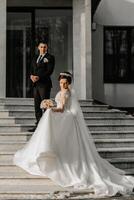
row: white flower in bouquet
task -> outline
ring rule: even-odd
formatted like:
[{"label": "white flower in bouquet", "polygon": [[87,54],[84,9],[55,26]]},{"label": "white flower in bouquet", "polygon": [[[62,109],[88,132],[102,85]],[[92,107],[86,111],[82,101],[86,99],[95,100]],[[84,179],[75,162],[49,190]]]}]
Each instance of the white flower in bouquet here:
[{"label": "white flower in bouquet", "polygon": [[52,100],[50,99],[46,99],[42,100],[40,107],[41,109],[46,108],[44,109],[49,108],[50,108],[54,106],[54,104]]}]

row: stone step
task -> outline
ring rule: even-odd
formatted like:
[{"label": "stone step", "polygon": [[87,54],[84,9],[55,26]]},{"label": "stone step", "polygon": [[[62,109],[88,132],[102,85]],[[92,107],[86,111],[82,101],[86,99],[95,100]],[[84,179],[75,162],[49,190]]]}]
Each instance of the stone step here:
[{"label": "stone step", "polygon": [[40,177],[31,175],[25,172],[21,173],[11,171],[11,172],[2,171],[0,174],[0,179],[44,179],[47,177]]},{"label": "stone step", "polygon": [[[29,178],[28,181],[22,180],[24,181],[18,181],[18,183],[15,179],[15,184],[12,180],[13,179],[8,179],[10,180],[6,180],[5,183],[3,183],[4,181],[1,180],[0,190],[0,194],[9,194],[10,196],[14,194],[21,195],[23,194],[22,198],[24,198],[26,193],[27,194],[30,196],[27,196],[27,200],[33,199],[37,200],[37,196],[40,197],[40,200],[47,199],[51,199],[52,193],[56,192],[57,191],[66,191],[68,190],[64,188],[59,186],[53,182],[49,180],[44,180],[40,183],[42,184],[38,184],[37,179],[34,184],[31,184],[32,181],[29,181]],[[9,182],[11,181],[13,183],[12,186]],[[45,194],[49,194],[49,196],[47,195]],[[20,198],[19,200],[21,200]]]},{"label": "stone step", "polygon": [[[12,163],[9,163],[7,160],[8,165],[3,164],[0,160],[0,173],[2,173],[2,172],[11,174],[12,173],[19,173],[24,174],[22,173],[26,174],[30,174],[28,173],[24,170],[21,168],[17,166]],[[35,176],[36,179],[38,176]]]},{"label": "stone step", "polygon": [[84,113],[86,111],[87,112],[91,111],[89,112],[93,111],[97,111],[95,112],[100,111],[107,111],[108,107],[107,105],[86,105],[88,106],[84,105],[81,105],[81,108]]},{"label": "stone step", "polygon": [[28,140],[27,136],[21,135],[16,135],[18,136],[14,135],[13,136],[9,135],[11,136],[7,135],[8,136],[4,135],[0,135],[0,141],[3,142],[11,142],[9,141],[13,142],[17,142],[26,141]]},{"label": "stone step", "polygon": [[[89,132],[91,133],[93,138],[96,139],[130,139],[130,138],[134,139],[134,131],[93,131]],[[0,141],[3,142],[19,142],[24,141],[25,143],[28,139],[29,140],[33,133],[27,132],[18,132],[14,133],[10,132],[8,133],[0,133]]]},{"label": "stone step", "polygon": [[[134,160],[133,158],[134,154],[134,150],[132,148],[126,151],[126,149],[122,148],[123,149],[116,148],[116,151],[114,147],[113,149],[107,148],[99,148],[98,150],[101,156],[106,159],[110,162],[116,167],[122,169],[126,171],[129,167],[129,169],[134,169]],[[14,173],[22,173],[17,175],[24,178],[25,176],[26,174],[24,170],[18,167],[13,164],[13,156],[15,152],[16,151],[4,152],[1,151],[0,158],[0,172],[4,172],[3,171],[8,169],[10,172],[14,171]],[[125,151],[125,155],[124,153]],[[24,173],[24,176],[23,176]]]},{"label": "stone step", "polygon": [[114,124],[112,125],[118,124],[122,125],[129,124],[134,124],[134,117],[130,117],[126,116],[128,117],[85,117],[85,119],[86,123],[91,124],[106,124],[110,125]]},{"label": "stone step", "polygon": [[121,157],[128,158],[133,158],[134,156],[134,147],[118,147],[114,148],[97,148],[97,150],[102,157],[106,159],[115,158],[123,158]]},{"label": "stone step", "polygon": [[134,138],[126,139],[122,138],[124,139],[106,139],[102,138],[104,139],[96,139],[94,140],[95,142],[96,147],[99,148],[108,148],[106,147],[110,148],[111,146],[111,148],[116,147],[114,148],[119,147],[121,147],[119,148],[124,147],[134,147]]},{"label": "stone step", "polygon": [[[24,106],[28,108],[29,107],[34,107],[34,102],[32,101],[25,101],[21,100],[23,101],[12,101],[4,102],[0,102],[0,107],[3,108],[3,107],[8,108],[12,108],[12,107],[16,108],[20,107],[21,108],[22,107],[23,109]],[[106,106],[107,108],[107,105],[103,105],[93,104],[91,100],[87,101],[82,100],[84,101],[79,100],[81,101],[79,101],[80,105],[86,107],[84,106],[89,107],[87,106],[91,107],[89,106],[94,107],[98,106],[97,107],[99,106],[102,107]]]},{"label": "stone step", "polygon": [[13,116],[0,116],[0,125],[3,124],[1,125],[6,124],[8,123],[9,124],[35,124],[35,118],[31,116],[26,117],[24,116],[15,117]]},{"label": "stone step", "polygon": [[14,124],[4,124],[6,125],[2,124],[4,125],[0,125],[0,132],[6,132],[4,133],[13,132],[21,132],[22,130],[20,125],[17,126],[16,124],[12,125]]},{"label": "stone step", "polygon": [[[4,177],[7,178],[9,178],[9,176],[15,175],[16,179],[18,177],[16,176],[24,178],[26,178],[28,174],[29,176],[27,177],[31,177],[31,175],[24,170],[19,167],[14,165],[13,162],[13,157],[12,155],[12,159],[8,160],[1,160],[0,158],[0,178],[2,178],[3,174],[7,174],[8,175]],[[124,170],[129,169],[134,169],[134,158],[129,157],[127,158],[122,157],[124,158],[119,157],[121,158],[113,158],[109,159],[109,157],[107,160],[116,167]],[[43,176],[42,178],[44,178]]]},{"label": "stone step", "polygon": [[6,100],[2,102],[0,100],[0,106],[5,105],[3,106],[10,105],[8,106],[13,105],[17,105],[18,106],[20,105],[24,105],[28,106],[26,105],[33,106],[34,105],[34,101],[32,100],[28,101],[21,99],[23,100],[17,101],[19,100],[16,100],[12,101],[14,100],[10,101],[6,101]]},{"label": "stone step", "polygon": [[37,185],[35,186],[39,185],[39,186],[47,184],[50,185],[55,185],[54,182],[47,178],[40,178],[40,176],[34,176],[34,175],[32,176],[36,178],[30,179],[32,178],[20,179],[22,178],[16,179],[10,179],[10,177],[8,181],[8,179],[0,179],[0,189],[2,185],[7,185],[7,184],[12,186],[13,185],[22,185],[20,186],[25,185],[30,186],[30,185],[32,186]]},{"label": "stone step", "polygon": [[88,127],[90,131],[134,131],[134,124],[87,124],[87,128]]},{"label": "stone step", "polygon": [[[133,169],[131,168],[129,169],[128,167],[126,170],[125,168],[126,175],[130,175],[134,176],[134,167]],[[133,200],[133,199],[132,198],[132,200]]]},{"label": "stone step", "polygon": [[[5,178],[12,178],[10,177],[14,176],[14,178],[27,178],[25,177],[31,178],[29,177],[33,178],[33,176],[32,176],[28,173],[19,167],[14,165],[13,162],[13,157],[13,156],[9,158],[11,159],[5,160],[1,160],[0,158],[0,178],[2,178],[2,176],[5,176]],[[123,156],[123,158],[119,157],[120,158],[107,158],[108,161],[116,167],[122,169],[126,171],[128,169],[134,169],[134,158],[129,157],[124,158]],[[45,177],[40,177],[43,178]],[[35,178],[37,178],[36,176]],[[6,174],[8,175],[5,175]]]},{"label": "stone step", "polygon": [[[84,111],[84,117],[105,117],[103,116],[110,117],[124,117],[122,116],[126,117],[126,113],[124,112],[117,111],[119,112],[111,111],[96,111],[92,110],[94,111]],[[0,110],[0,116],[3,117],[7,117],[11,116],[18,117],[24,117],[22,116],[29,117],[33,117],[35,116],[34,109],[33,111],[23,110],[18,110],[18,111],[16,110],[12,111],[6,110]]]},{"label": "stone step", "polygon": [[20,117],[24,116],[27,117],[34,117],[35,115],[35,114],[34,110],[30,111],[32,110],[24,110],[18,109],[20,110],[15,110],[11,111],[7,110],[0,110],[0,116],[7,117],[12,116],[16,117]]},{"label": "stone step", "polygon": [[[119,148],[124,147],[134,147],[134,138],[120,139],[106,139],[102,138],[104,139],[94,139],[95,144],[97,148],[112,148],[121,147]],[[3,151],[8,149],[8,151],[13,151],[11,150],[15,151],[23,147],[26,143],[26,141],[10,141],[6,142],[8,141],[3,142],[5,141],[0,141],[0,151]]]},{"label": "stone step", "polygon": [[132,169],[130,171],[134,169],[134,158],[129,157],[131,158],[128,157],[128,158],[121,157],[123,158],[117,158],[107,159],[108,161],[116,167],[124,170],[127,172],[128,172],[127,169]]},{"label": "stone step", "polygon": [[[95,139],[128,139],[132,138],[133,140],[134,136],[134,132],[133,130],[131,131],[125,130],[127,131],[121,130],[123,131],[118,130],[112,131],[93,131],[89,130],[90,134],[92,134],[92,137]],[[33,133],[27,132],[0,132],[0,140],[1,142],[14,141],[14,142],[25,141],[29,140]]]},{"label": "stone step", "polygon": [[[130,148],[131,147],[127,148],[122,148],[124,147],[120,148],[98,148],[97,150],[102,157],[106,159],[116,158],[118,159],[122,157],[126,158],[130,158],[134,157],[134,151],[132,147]],[[0,151],[0,163],[4,165],[9,165],[10,163],[10,166],[13,162],[13,156],[16,151],[17,150],[8,151],[7,149],[3,151]],[[127,152],[126,150],[127,149]]]},{"label": "stone step", "polygon": [[[9,162],[8,161],[8,165],[6,165],[0,161],[0,179],[12,179],[10,178],[17,179],[44,179],[48,177],[42,176],[35,176],[28,173],[24,170],[17,166],[13,165],[13,163],[9,164]],[[130,173],[134,168],[134,159],[132,158],[113,158],[111,159],[107,159],[108,161],[116,167],[124,170],[128,173],[129,172],[128,169],[130,169]]]},{"label": "stone step", "polygon": [[[14,167],[13,159],[13,155],[9,155],[8,158],[6,155],[5,158],[2,159],[0,155],[0,168],[1,166],[4,167],[2,166],[6,167],[4,166],[10,167]],[[18,168],[17,165],[16,167]],[[4,156],[3,155],[3,157],[4,157]],[[4,161],[4,159],[5,159],[5,160]]]},{"label": "stone step", "polygon": [[23,124],[19,125],[21,124],[15,124],[8,123],[4,124],[0,124],[0,132],[2,133],[3,132],[7,133],[12,132],[14,133],[19,132],[24,132],[28,130],[29,129],[33,128],[33,124]]},{"label": "stone step", "polygon": [[[123,126],[129,124],[129,125],[132,124],[133,126],[134,122],[134,118],[132,117],[125,117],[127,118],[121,117],[85,117],[85,120],[88,125],[97,124],[97,125],[99,124],[114,125],[118,124],[122,126],[123,124]],[[31,127],[32,126],[35,124],[35,118],[31,116],[27,117],[19,116],[21,117],[1,117],[0,120],[0,126],[6,124],[13,124],[11,125],[20,124],[29,125],[29,123]]]},{"label": "stone step", "polygon": [[34,102],[33,98],[17,98],[7,97],[5,98],[0,98],[0,103],[12,103],[13,101],[14,105],[16,103],[23,103],[21,102],[25,103],[26,102],[27,103]]},{"label": "stone step", "polygon": [[[123,130],[131,131],[129,130],[134,131],[134,124],[87,124],[87,128],[88,127],[90,131],[122,131],[120,130],[125,131]],[[31,128],[32,128],[34,124],[16,124],[12,125],[14,124],[10,124],[6,123],[8,124],[1,124],[0,127],[0,132],[6,132],[4,133],[13,132],[22,132],[26,131]]]},{"label": "stone step", "polygon": [[114,139],[118,138],[116,139],[121,139],[121,138],[123,139],[134,138],[134,131],[130,131],[126,130],[127,131],[122,130],[120,131],[116,130],[118,131],[90,131],[90,132],[92,135],[94,139],[104,139],[102,138],[109,139]]},{"label": "stone step", "polygon": [[[91,132],[93,138],[96,139],[130,139],[130,138],[134,139],[134,131],[126,131],[122,130],[124,131],[90,131],[90,134]],[[8,133],[5,132],[3,133],[4,132],[0,133],[0,141],[3,142],[19,142],[24,141],[25,143],[28,139],[29,140],[33,133],[27,132],[15,132],[17,133],[12,132],[8,132]]]},{"label": "stone step", "polygon": [[93,100],[79,100],[79,102],[80,106],[85,105],[85,106],[92,105],[99,105],[95,103],[94,104]]},{"label": "stone step", "polygon": [[[106,148],[99,147],[101,148],[97,148],[97,151],[103,156],[101,157],[110,158],[115,158],[126,157],[124,158],[129,157],[134,157],[134,147],[105,147]],[[24,142],[20,143],[15,143],[11,142],[13,143],[5,143],[3,146],[3,148],[1,144],[0,159],[3,160],[1,159],[5,160],[10,158],[11,159],[13,155],[16,151],[17,150],[24,146],[25,143]],[[15,147],[12,147],[13,146]]]},{"label": "stone step", "polygon": [[0,125],[7,124],[15,124],[15,118],[13,117],[6,117],[0,116]]},{"label": "stone step", "polygon": [[18,111],[20,110],[24,110],[28,111],[26,110],[30,111],[34,111],[34,106],[32,105],[26,105],[28,104],[24,105],[21,105],[17,104],[19,105],[15,104],[17,105],[11,104],[6,105],[2,104],[4,105],[0,105],[0,110],[7,110],[11,111],[18,110]]},{"label": "stone step", "polygon": [[[110,124],[108,125],[113,124],[113,125],[116,124],[124,125],[127,124],[134,124],[134,117],[85,117],[85,119],[86,123],[91,124]],[[24,116],[15,117],[11,116],[13,117],[0,117],[0,125],[3,124],[9,123],[12,124],[33,124],[34,126],[35,122],[35,118],[31,116],[28,117]]]},{"label": "stone step", "polygon": [[84,111],[83,113],[84,117],[126,117],[126,112],[125,111],[121,111],[117,110],[119,111],[107,110],[105,111]]},{"label": "stone step", "polygon": [[[3,108],[4,106],[6,110],[6,108],[15,107],[16,108],[20,106],[20,108],[26,106],[27,108],[30,107],[34,107],[34,102],[32,101],[27,101],[29,102],[23,101],[25,102],[22,101],[20,102],[15,102],[17,103],[13,102],[6,102],[0,103],[0,107]],[[92,101],[80,101],[79,103],[81,104],[79,105],[83,107],[87,106],[85,107],[92,106],[98,106],[98,104],[93,104]],[[100,107],[102,106],[101,104]],[[105,106],[107,105],[102,105]]]},{"label": "stone step", "polygon": [[27,117],[16,117],[15,119],[15,123],[18,124],[33,124],[34,125],[36,121],[34,117],[29,117],[31,116]]},{"label": "stone step", "polygon": [[21,102],[24,101],[22,102],[27,101],[25,102],[33,101],[33,98],[28,98],[14,97],[8,97],[4,98],[0,98],[0,102],[2,103],[7,102]]},{"label": "stone step", "polygon": [[14,142],[25,141],[25,142],[31,137],[32,133],[28,132],[20,132],[14,133],[10,132],[8,133],[0,133],[0,142]]},{"label": "stone step", "polygon": [[[20,193],[22,192],[18,193],[12,193],[8,192],[10,193],[5,192],[0,194],[0,200],[41,200],[56,199],[62,199],[58,197],[61,196],[62,196],[62,198],[63,200],[64,192],[60,191],[62,192],[58,192],[58,194],[52,194],[52,192],[49,193],[51,194],[45,193],[39,193],[41,194],[34,193],[30,194],[32,193]],[[125,198],[121,199],[122,200],[128,200],[128,199],[123,199]],[[11,191],[13,190],[9,187]],[[25,190],[24,186],[23,189],[24,190]],[[130,198],[129,200],[132,200]],[[76,198],[78,199],[77,196]]]},{"label": "stone step", "polygon": [[[54,192],[50,194],[41,194],[43,193],[37,194],[27,194],[29,193],[21,194],[22,193],[18,194],[12,193],[13,194],[8,193],[0,194],[0,199],[3,200],[37,200],[60,199],[71,199],[69,200],[74,199],[83,199],[88,200],[86,199],[91,199],[91,197],[89,193],[88,195],[88,191],[82,193],[78,192],[71,192],[70,196],[67,191],[63,190],[65,191],[56,191],[54,194]],[[103,198],[103,200],[105,199],[106,200],[133,200],[133,192],[131,195],[122,196],[116,195],[118,196],[111,198],[113,197],[109,198]],[[94,199],[96,198],[92,198],[92,200]]]},{"label": "stone step", "polygon": [[[32,98],[16,98],[8,97],[10,98],[7,97],[5,98],[0,98],[0,103],[15,103],[13,104],[18,103],[23,103],[21,102],[26,103],[24,102],[28,103],[32,103],[30,102],[34,103],[34,99]],[[89,99],[83,100],[85,99],[80,99],[79,102],[82,103],[90,103],[90,102],[94,103],[93,100],[94,99]],[[54,101],[54,98],[50,98],[53,99]]]},{"label": "stone step", "polygon": [[[32,175],[28,173],[19,167],[15,166],[0,166],[0,187],[1,185],[1,180],[7,180],[7,181],[11,180],[19,182],[17,181],[20,181],[22,183],[23,180],[23,184],[26,184],[26,180],[37,182],[36,184],[40,181],[48,180],[49,182],[49,178],[45,176],[40,176]],[[121,159],[109,159],[109,162],[114,165],[114,166],[123,170],[127,173],[125,174],[134,175],[134,169],[133,171],[134,164],[134,160],[128,159],[124,160],[124,158],[119,158]]]},{"label": "stone step", "polygon": [[6,166],[0,166],[0,179],[12,179],[10,178],[15,179],[31,179],[35,180],[33,179],[39,179],[37,180],[42,179],[49,179],[45,176],[40,176],[32,175],[28,173],[19,167],[15,166],[10,166],[4,165]]},{"label": "stone step", "polygon": [[[38,180],[38,182],[36,178],[35,180],[31,179],[31,182],[29,178],[27,180],[25,179],[18,179],[20,180],[14,179],[14,181],[11,177],[11,179],[6,179],[4,180],[0,179],[0,194],[24,194],[22,195],[29,194],[34,194],[36,198],[36,195],[39,195],[51,193],[55,191],[64,191],[68,190],[64,188],[59,186],[50,180],[44,179],[41,182],[41,179]],[[31,199],[32,195],[31,197],[28,199]],[[39,199],[41,200],[43,198]],[[11,184],[12,182],[12,186]]]},{"label": "stone step", "polygon": [[[1,110],[18,111],[24,110],[29,111],[34,111],[34,106],[32,105],[16,105],[10,104],[12,105],[0,105],[0,112]],[[106,105],[92,105],[88,104],[90,105],[83,105],[85,104],[81,105],[82,111],[104,111],[102,110],[106,111],[108,106]]]},{"label": "stone step", "polygon": [[[13,132],[15,133],[11,132],[7,132],[9,133],[4,132],[0,132],[0,136],[10,136],[8,137],[13,136],[27,136],[32,135],[32,133],[27,131],[23,132]],[[17,124],[17,126],[18,126],[18,125]],[[20,126],[20,125],[19,124],[19,126]]]},{"label": "stone step", "polygon": [[13,165],[13,159],[14,153],[17,151],[10,151],[4,150],[6,151],[0,151],[0,161],[1,163],[6,165],[9,164],[11,165],[11,162]]},{"label": "stone step", "polygon": [[[10,161],[1,161],[0,159],[0,173],[2,173],[7,174],[5,177],[6,178],[11,178],[13,174],[14,178],[27,178],[25,177],[29,178],[32,176],[26,172],[22,169],[14,165],[13,165],[12,161],[8,162]],[[107,159],[111,164],[118,168],[123,170],[127,172],[127,169],[134,169],[134,162],[133,158],[114,158],[110,159]],[[7,166],[10,173],[10,175],[9,177],[7,172],[6,170],[6,168]],[[1,178],[2,178],[1,174],[0,177]],[[43,176],[42,178],[44,178]]]},{"label": "stone step", "polygon": [[17,150],[22,148],[26,143],[27,142],[0,142],[0,151],[17,151]]}]

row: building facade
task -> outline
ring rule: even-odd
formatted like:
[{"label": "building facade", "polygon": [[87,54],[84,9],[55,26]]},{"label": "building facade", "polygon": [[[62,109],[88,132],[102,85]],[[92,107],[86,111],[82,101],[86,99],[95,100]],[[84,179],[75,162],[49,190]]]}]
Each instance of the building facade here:
[{"label": "building facade", "polygon": [[90,0],[37,0],[0,0],[0,16],[1,14],[0,27],[0,97],[4,98],[7,97],[31,97],[30,83],[29,79],[30,65],[32,59],[33,53],[37,53],[37,46],[39,41],[44,40],[48,42],[49,48],[49,52],[55,56],[56,62],[55,70],[52,76],[53,85],[52,96],[54,96],[58,89],[58,83],[57,78],[60,71],[69,71],[73,73],[74,79],[74,87],[77,89],[78,97],[82,99],[92,98],[91,75],[91,4]]},{"label": "building facade", "polygon": [[73,73],[74,81],[74,85],[79,99],[88,99],[92,98],[101,102],[117,107],[134,107],[134,32],[134,16],[133,18],[134,0],[56,0],[58,1],[50,0],[0,0],[0,72],[0,98],[13,97],[27,97],[32,97],[32,92],[29,79],[30,67],[33,54],[37,52],[37,45],[40,40],[44,40],[48,42],[49,46],[49,52],[55,56],[56,62],[55,70],[52,76],[53,86],[51,94],[53,98],[58,89],[58,83],[57,78],[60,71],[69,71]]}]

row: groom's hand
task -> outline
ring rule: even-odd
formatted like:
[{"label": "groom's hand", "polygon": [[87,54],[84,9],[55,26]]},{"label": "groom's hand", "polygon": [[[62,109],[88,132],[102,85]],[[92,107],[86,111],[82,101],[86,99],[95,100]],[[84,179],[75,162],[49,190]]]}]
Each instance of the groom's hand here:
[{"label": "groom's hand", "polygon": [[39,76],[31,75],[30,74],[30,78],[32,81],[34,83],[39,80]]},{"label": "groom's hand", "polygon": [[39,80],[39,76],[34,76],[34,78],[35,82]]}]

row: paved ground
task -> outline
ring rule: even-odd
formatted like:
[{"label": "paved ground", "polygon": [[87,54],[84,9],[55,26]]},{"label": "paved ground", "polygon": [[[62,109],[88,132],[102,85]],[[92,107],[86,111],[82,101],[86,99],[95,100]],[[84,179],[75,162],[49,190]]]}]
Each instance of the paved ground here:
[{"label": "paved ground", "polygon": [[90,200],[134,200],[134,194],[130,195],[123,196],[119,195],[117,195],[114,197],[96,198],[92,198],[89,194],[85,193],[86,194],[82,193],[84,194],[79,193],[75,193],[61,192],[57,192],[50,194],[47,196],[46,194],[46,197],[40,200],[51,199],[60,199],[64,200],[62,199],[68,200],[75,199]]},{"label": "paved ground", "polygon": [[125,197],[122,196],[118,197],[120,196],[115,197],[103,198],[92,198],[88,196],[90,195],[82,195],[84,196],[78,195],[73,195],[69,196],[67,195],[62,194],[58,195],[53,195],[50,197],[47,198],[50,199],[63,199],[68,200],[75,199],[90,200],[134,200],[134,195],[129,196],[125,196]]}]

